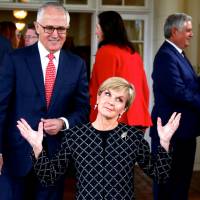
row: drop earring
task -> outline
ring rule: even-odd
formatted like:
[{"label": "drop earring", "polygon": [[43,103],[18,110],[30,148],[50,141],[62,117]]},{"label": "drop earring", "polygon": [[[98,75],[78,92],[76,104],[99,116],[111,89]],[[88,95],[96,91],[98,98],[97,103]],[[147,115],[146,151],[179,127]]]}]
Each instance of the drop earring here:
[{"label": "drop earring", "polygon": [[97,109],[98,105],[99,104],[95,104],[94,109],[95,111]]}]

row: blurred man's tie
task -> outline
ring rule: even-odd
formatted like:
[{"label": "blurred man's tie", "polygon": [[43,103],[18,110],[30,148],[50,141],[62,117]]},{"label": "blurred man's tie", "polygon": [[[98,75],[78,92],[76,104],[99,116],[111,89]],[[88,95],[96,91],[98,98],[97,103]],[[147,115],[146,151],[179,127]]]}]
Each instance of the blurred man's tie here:
[{"label": "blurred man's tie", "polygon": [[47,109],[49,106],[50,102],[54,86],[54,84],[56,76],[56,70],[55,66],[53,62],[54,56],[51,52],[49,55],[48,53],[49,62],[46,69],[45,82],[45,91],[46,97]]},{"label": "blurred man's tie", "polygon": [[181,52],[183,53],[181,53],[184,58],[187,62],[194,73],[194,70],[191,64],[184,51]]},{"label": "blurred man's tie", "polygon": [[181,53],[183,57],[186,57],[185,52],[183,50],[182,53]]}]

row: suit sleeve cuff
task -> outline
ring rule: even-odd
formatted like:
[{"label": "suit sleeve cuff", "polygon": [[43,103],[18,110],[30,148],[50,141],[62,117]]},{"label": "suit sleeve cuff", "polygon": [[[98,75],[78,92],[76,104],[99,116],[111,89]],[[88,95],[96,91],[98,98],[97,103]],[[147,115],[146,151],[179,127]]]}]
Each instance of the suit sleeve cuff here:
[{"label": "suit sleeve cuff", "polygon": [[68,129],[69,129],[69,124],[67,119],[63,117],[58,118],[64,121],[64,126],[62,130],[60,131],[64,131]]}]

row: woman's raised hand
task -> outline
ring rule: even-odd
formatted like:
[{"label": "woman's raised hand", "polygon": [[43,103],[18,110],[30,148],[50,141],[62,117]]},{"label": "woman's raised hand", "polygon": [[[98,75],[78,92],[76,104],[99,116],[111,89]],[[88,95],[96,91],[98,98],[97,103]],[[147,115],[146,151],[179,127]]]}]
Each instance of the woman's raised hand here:
[{"label": "woman's raised hand", "polygon": [[29,143],[32,147],[36,158],[38,157],[42,150],[43,133],[43,124],[41,121],[38,126],[38,131],[34,131],[29,125],[26,121],[25,119],[21,119],[17,121],[17,126],[21,134]]},{"label": "woman's raised hand", "polygon": [[178,113],[174,112],[171,116],[168,122],[165,126],[162,126],[162,122],[160,118],[158,116],[157,122],[157,126],[158,134],[160,138],[160,143],[162,147],[163,145],[163,149],[164,148],[168,151],[171,138],[177,129],[178,128],[181,116],[181,113]]}]

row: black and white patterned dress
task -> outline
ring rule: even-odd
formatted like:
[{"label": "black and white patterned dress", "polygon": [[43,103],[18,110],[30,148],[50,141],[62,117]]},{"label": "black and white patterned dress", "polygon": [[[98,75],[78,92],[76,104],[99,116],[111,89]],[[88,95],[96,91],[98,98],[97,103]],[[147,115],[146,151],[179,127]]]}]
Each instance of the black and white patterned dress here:
[{"label": "black and white patterned dress", "polygon": [[130,126],[122,124],[119,124],[114,130],[108,131],[99,131],[92,127],[91,123],[75,127],[65,132],[65,136],[62,145],[61,150],[57,153],[53,159],[49,160],[44,150],[35,163],[34,167],[37,174],[42,183],[48,185],[55,184],[57,179],[66,172],[68,163],[70,158],[74,159],[76,170],[77,185],[76,200],[134,200],[134,166],[137,162],[146,174],[160,182],[166,180],[170,171],[171,157],[162,147],[159,146],[157,158],[152,159],[148,143],[144,138],[144,133],[140,130]]}]

